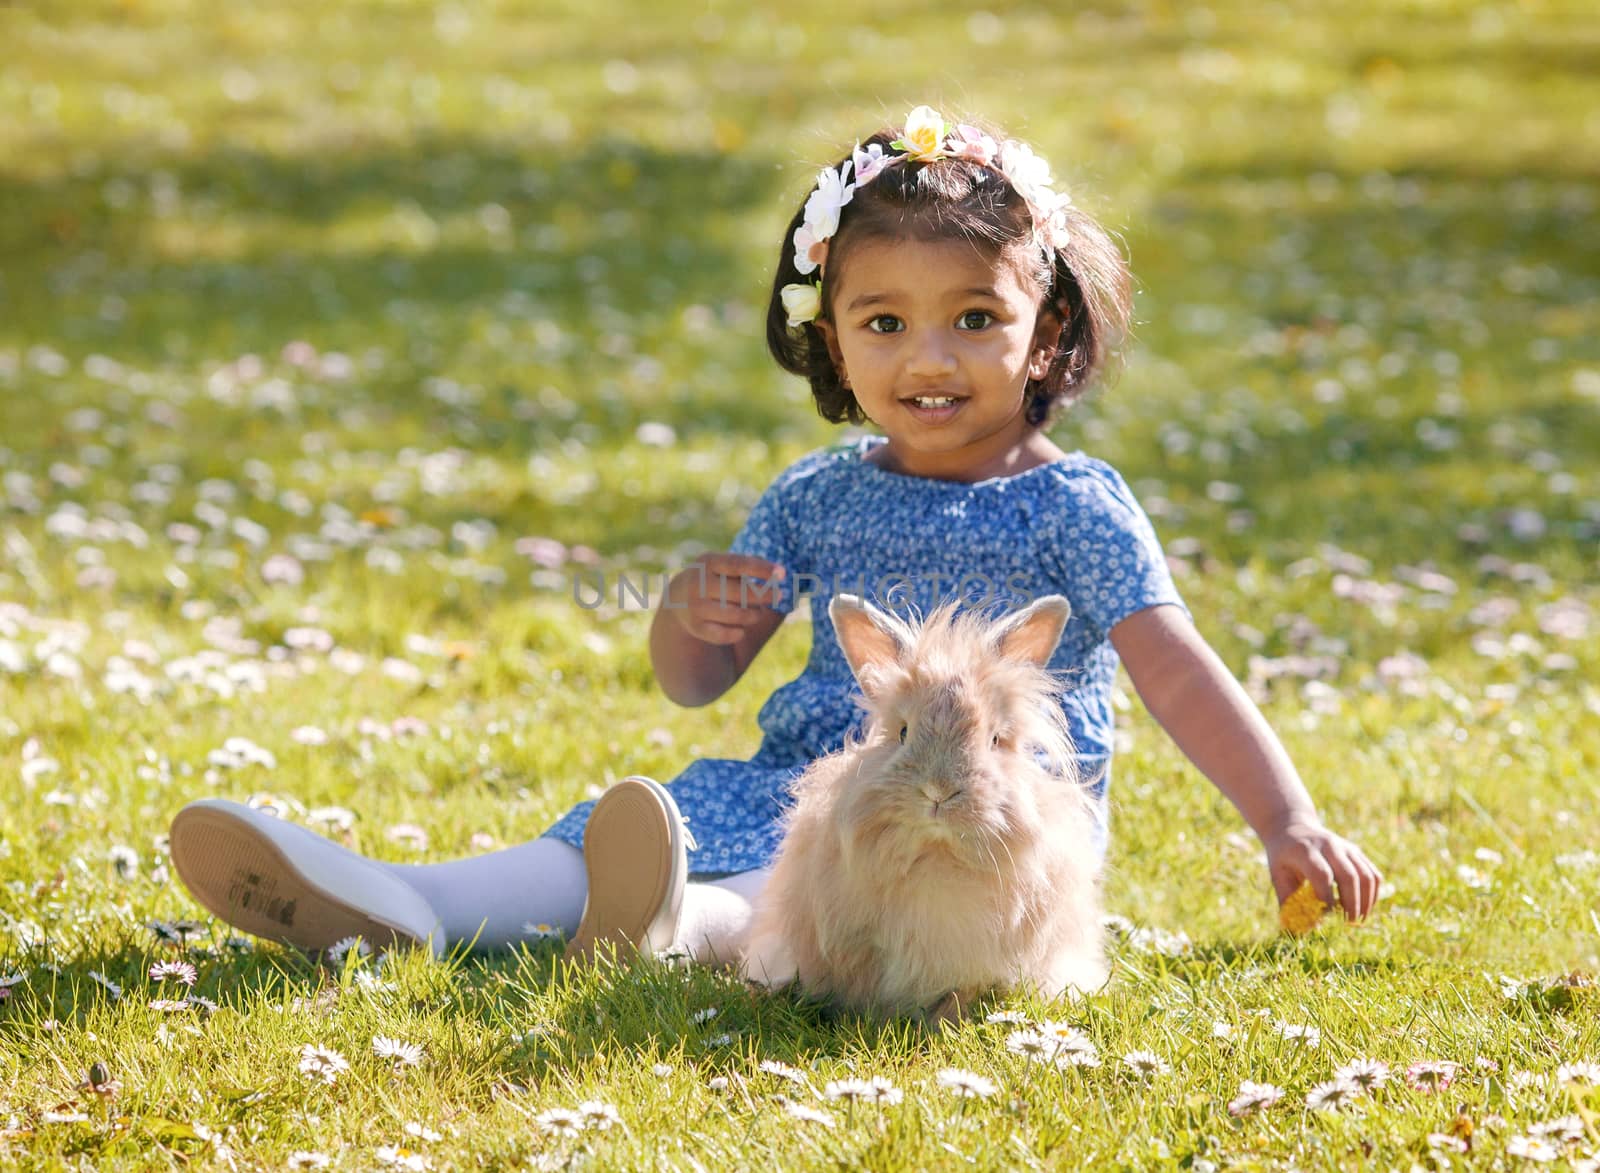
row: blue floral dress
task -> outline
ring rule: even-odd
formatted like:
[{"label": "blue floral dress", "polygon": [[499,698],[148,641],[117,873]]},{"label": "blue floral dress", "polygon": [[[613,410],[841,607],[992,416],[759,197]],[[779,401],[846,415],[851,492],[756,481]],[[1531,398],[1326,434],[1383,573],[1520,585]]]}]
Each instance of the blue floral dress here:
[{"label": "blue floral dress", "polygon": [[[731,549],[782,564],[787,576],[774,585],[773,606],[788,613],[799,596],[809,597],[814,637],[803,674],[774,692],[757,715],[764,738],[754,758],[695,760],[668,785],[699,846],[688,855],[691,875],[727,874],[768,866],[777,852],[787,783],[814,760],[838,749],[863,720],[857,688],[829,620],[828,603],[836,592],[855,593],[906,618],[925,613],[952,597],[997,614],[1049,593],[1065,595],[1073,611],[1049,667],[1068,673],[1071,684],[1060,697],[1078,751],[1081,776],[1097,799],[1104,848],[1104,802],[1113,748],[1112,686],[1119,661],[1107,635],[1121,619],[1160,603],[1182,606],[1151,523],[1116,470],[1079,452],[1013,476],[966,483],[896,474],[865,458],[884,438],[865,436],[808,454],[783,472],[757,502]],[[580,803],[546,832],[579,847],[592,802]]]}]

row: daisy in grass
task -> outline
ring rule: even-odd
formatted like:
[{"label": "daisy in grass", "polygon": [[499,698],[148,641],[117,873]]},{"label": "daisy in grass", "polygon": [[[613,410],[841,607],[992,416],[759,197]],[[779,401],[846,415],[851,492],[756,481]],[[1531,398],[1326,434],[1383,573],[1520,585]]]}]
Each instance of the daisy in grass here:
[{"label": "daisy in grass", "polygon": [[799,1069],[775,1060],[762,1060],[758,1065],[758,1071],[773,1075],[798,1085],[804,1085],[809,1083],[805,1073]]},{"label": "daisy in grass", "polygon": [[1531,1136],[1544,1138],[1560,1144],[1575,1143],[1586,1137],[1586,1129],[1583,1119],[1576,1115],[1568,1115],[1547,1121],[1531,1124],[1527,1128],[1527,1133]]},{"label": "daisy in grass", "polygon": [[544,922],[525,922],[522,926],[522,934],[536,940],[554,939],[562,936],[562,932],[557,926]]},{"label": "daisy in grass", "polygon": [[1171,1069],[1170,1064],[1153,1052],[1145,1051],[1133,1051],[1123,1055],[1121,1061],[1132,1073],[1142,1078],[1149,1079],[1170,1073]]},{"label": "daisy in grass", "polygon": [[959,1068],[945,1068],[936,1073],[936,1083],[961,1098],[986,1098],[995,1094],[998,1089],[995,1083],[982,1075]]},{"label": "daisy in grass", "polygon": [[1556,1071],[1557,1084],[1564,1086],[1576,1084],[1591,1087],[1600,1086],[1600,1063],[1583,1061],[1560,1065]]},{"label": "daisy in grass", "polygon": [[1063,1050],[1092,1051],[1096,1049],[1092,1040],[1078,1028],[1068,1023],[1051,1020],[1043,1020],[1034,1027],[1038,1033],[1056,1045],[1058,1052]]},{"label": "daisy in grass", "polygon": [[376,1057],[391,1061],[396,1068],[416,1066],[421,1062],[423,1055],[423,1047],[419,1044],[412,1043],[384,1036],[375,1036],[372,1041],[373,1051]]},{"label": "daisy in grass", "polygon": [[1518,1135],[1508,1138],[1506,1145],[1506,1151],[1509,1155],[1540,1163],[1554,1162],[1561,1157],[1561,1149],[1548,1141],[1540,1138]]},{"label": "daisy in grass", "polygon": [[582,1102],[578,1105],[578,1112],[586,1128],[603,1131],[621,1122],[620,1114],[612,1104],[591,1100]]},{"label": "daisy in grass", "polygon": [[302,1047],[298,1065],[300,1072],[314,1079],[320,1078],[329,1085],[336,1083],[339,1075],[350,1068],[348,1061],[337,1051],[312,1044],[307,1044]]},{"label": "daisy in grass", "polygon": [[691,1021],[696,1024],[703,1024],[712,1020],[719,1014],[719,1007],[706,1007],[691,1014]]},{"label": "daisy in grass", "polygon": [[297,1150],[289,1155],[286,1162],[288,1168],[295,1169],[322,1169],[331,1166],[331,1157],[321,1152],[302,1150]]},{"label": "daisy in grass", "polygon": [[578,1135],[584,1129],[584,1118],[577,1112],[564,1108],[552,1108],[539,1113],[534,1119],[540,1129],[548,1135],[560,1137],[569,1137]]},{"label": "daisy in grass", "polygon": [[1410,1089],[1434,1093],[1449,1087],[1453,1082],[1459,1065],[1453,1062],[1436,1060],[1421,1060],[1408,1066],[1405,1073],[1405,1082]]},{"label": "daisy in grass", "polygon": [[848,1079],[828,1082],[824,1090],[824,1098],[849,1102],[863,1101],[881,1104],[899,1104],[904,1094],[885,1078],[876,1076],[869,1079]]},{"label": "daisy in grass", "polygon": [[1336,1079],[1317,1084],[1310,1089],[1305,1098],[1306,1107],[1315,1111],[1334,1111],[1346,1106],[1351,1102],[1362,1095],[1362,1089],[1357,1085]]},{"label": "daisy in grass", "polygon": [[834,1117],[828,1112],[795,1102],[787,1102],[784,1107],[785,1113],[794,1119],[809,1123],[815,1123],[832,1129],[835,1125]]},{"label": "daisy in grass", "polygon": [[1294,1042],[1309,1048],[1315,1048],[1320,1045],[1321,1037],[1320,1029],[1314,1026],[1289,1023],[1285,1021],[1279,1021],[1275,1026],[1281,1037],[1287,1041]]},{"label": "daisy in grass", "polygon": [[425,1154],[400,1146],[391,1146],[385,1145],[375,1150],[374,1157],[381,1166],[419,1172],[431,1169],[431,1163]]},{"label": "daisy in grass", "polygon": [[123,993],[122,987],[98,971],[89,971],[87,976],[107,991],[110,995],[113,1001],[119,1000]]},{"label": "daisy in grass", "polygon": [[364,958],[370,956],[372,951],[371,946],[359,936],[350,936],[341,939],[328,947],[324,952],[324,958],[330,964],[336,966],[342,964],[352,949],[356,951],[358,957]]},{"label": "daisy in grass", "polygon": [[1389,1079],[1391,1074],[1388,1065],[1377,1059],[1357,1059],[1335,1070],[1333,1076],[1336,1081],[1353,1083],[1365,1091],[1373,1091],[1383,1086]]},{"label": "daisy in grass", "polygon": [[1010,1033],[1007,1037],[1005,1043],[1007,1050],[1036,1061],[1045,1062],[1052,1059],[1056,1050],[1056,1044],[1034,1029],[1025,1028]]},{"label": "daisy in grass", "polygon": [[406,1135],[429,1142],[437,1141],[442,1139],[442,1134],[418,1122],[409,1122],[404,1125],[403,1131]]},{"label": "daisy in grass", "polygon": [[1508,1084],[1513,1091],[1520,1091],[1532,1088],[1543,1089],[1547,1082],[1547,1076],[1543,1073],[1519,1069],[1511,1072],[1508,1077]]},{"label": "daisy in grass", "polygon": [[157,981],[174,980],[186,986],[193,986],[197,979],[197,970],[191,963],[180,961],[163,961],[152,965],[149,971],[150,978]]},{"label": "daisy in grass", "polygon": [[150,1008],[162,1013],[180,1013],[191,1009],[191,1003],[185,999],[151,999],[148,1004]]},{"label": "daisy in grass", "polygon": [[1025,1025],[1028,1021],[1027,1016],[1018,1011],[1010,1010],[991,1012],[985,1019],[986,1024]]},{"label": "daisy in grass", "polygon": [[1240,1117],[1270,1108],[1281,1100],[1284,1094],[1283,1089],[1271,1084],[1244,1081],[1240,1084],[1238,1096],[1227,1104],[1227,1110],[1230,1115]]},{"label": "daisy in grass", "polygon": [[17,986],[28,983],[28,975],[22,971],[9,974],[0,974],[0,989],[8,992]]},{"label": "daisy in grass", "polygon": [[1430,1148],[1437,1151],[1464,1154],[1471,1150],[1467,1140],[1450,1133],[1432,1132],[1427,1134],[1426,1141]]}]

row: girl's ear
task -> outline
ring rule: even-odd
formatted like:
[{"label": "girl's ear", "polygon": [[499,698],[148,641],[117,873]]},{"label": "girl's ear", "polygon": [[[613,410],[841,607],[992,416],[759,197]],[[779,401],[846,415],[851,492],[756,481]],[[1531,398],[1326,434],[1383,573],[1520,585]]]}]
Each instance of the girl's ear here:
[{"label": "girl's ear", "polygon": [[1027,370],[1028,378],[1039,381],[1047,376],[1059,345],[1061,332],[1064,326],[1064,319],[1057,307],[1047,303],[1040,306]]},{"label": "girl's ear", "polygon": [[832,323],[818,318],[813,324],[825,342],[832,362],[844,387],[849,388],[849,380],[838,340],[837,331]]}]

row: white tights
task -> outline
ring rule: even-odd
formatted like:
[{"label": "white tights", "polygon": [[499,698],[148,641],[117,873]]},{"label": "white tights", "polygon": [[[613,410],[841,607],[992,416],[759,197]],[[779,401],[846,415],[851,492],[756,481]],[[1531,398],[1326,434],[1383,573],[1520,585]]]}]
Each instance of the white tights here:
[{"label": "white tights", "polygon": [[[558,839],[544,837],[493,853],[445,863],[418,865],[384,864],[415,889],[429,902],[444,928],[447,946],[470,941],[478,949],[490,949],[533,940],[524,926],[547,924],[570,937],[577,931],[588,888],[582,851]],[[686,885],[678,936],[672,947],[686,951],[696,962],[735,962],[747,936],[754,902],[769,874],[764,869]]]}]

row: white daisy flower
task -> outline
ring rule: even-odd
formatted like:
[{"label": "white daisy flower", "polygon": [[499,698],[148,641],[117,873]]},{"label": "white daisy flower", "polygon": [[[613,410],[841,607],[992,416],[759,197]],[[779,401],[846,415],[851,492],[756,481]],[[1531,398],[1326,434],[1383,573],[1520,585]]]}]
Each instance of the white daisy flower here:
[{"label": "white daisy flower", "polygon": [[1052,1061],[1056,1067],[1065,1069],[1070,1067],[1097,1068],[1101,1066],[1101,1060],[1097,1050],[1091,1047],[1087,1049],[1062,1049],[1055,1054]]},{"label": "white daisy flower", "polygon": [[375,1036],[372,1041],[373,1051],[378,1058],[390,1060],[397,1067],[407,1067],[419,1065],[423,1057],[423,1047],[419,1044],[409,1042],[384,1036]]},{"label": "white daisy flower", "polygon": [[1219,1040],[1227,1040],[1232,1038],[1236,1032],[1232,1024],[1222,1020],[1214,1020],[1211,1027],[1211,1038]]},{"label": "white daisy flower", "polygon": [[120,999],[123,992],[122,987],[97,971],[89,971],[87,976],[106,990],[111,996],[113,1001]]},{"label": "white daisy flower", "polygon": [[1321,1037],[1320,1029],[1315,1026],[1309,1025],[1295,1024],[1280,1020],[1275,1025],[1279,1035],[1287,1041],[1296,1042],[1308,1048],[1315,1048],[1320,1045]]},{"label": "white daisy flower", "polygon": [[578,1112],[584,1123],[585,1127],[603,1131],[622,1121],[614,1105],[598,1101],[591,1100],[579,1103]]},{"label": "white daisy flower", "polygon": [[1367,1091],[1371,1091],[1381,1087],[1389,1080],[1391,1074],[1388,1065],[1380,1060],[1372,1059],[1356,1059],[1335,1070],[1333,1076],[1335,1080],[1352,1083]]},{"label": "white daisy flower", "polygon": [[525,922],[521,928],[522,934],[536,940],[554,939],[562,936],[562,930],[556,926],[545,922]]},{"label": "white daisy flower", "polygon": [[962,1098],[984,1098],[994,1095],[998,1089],[993,1081],[979,1074],[959,1068],[945,1068],[936,1073],[936,1083]]},{"label": "white daisy flower", "polygon": [[1010,1032],[1005,1042],[1006,1048],[1013,1053],[1037,1060],[1047,1060],[1052,1057],[1055,1051],[1055,1044],[1037,1031],[1029,1028]]},{"label": "white daisy flower", "polygon": [[1144,1078],[1149,1078],[1170,1073],[1171,1069],[1170,1064],[1161,1057],[1150,1051],[1133,1051],[1122,1055],[1121,1062],[1135,1074]]},{"label": "white daisy flower", "polygon": [[372,954],[371,946],[360,936],[348,936],[337,941],[324,950],[324,959],[331,965],[341,965],[350,951],[354,949],[359,957],[365,958]]},{"label": "white daisy flower", "polygon": [[831,1100],[860,1101],[892,1104],[901,1102],[902,1092],[882,1076],[869,1079],[853,1078],[829,1082],[824,1089],[824,1097]]},{"label": "white daisy flower", "polygon": [[1576,1115],[1568,1115],[1547,1121],[1531,1124],[1527,1128],[1527,1133],[1531,1136],[1549,1139],[1556,1143],[1574,1143],[1583,1139],[1587,1135],[1583,1119]]},{"label": "white daisy flower", "polygon": [[374,1155],[380,1165],[419,1173],[431,1169],[431,1163],[425,1154],[411,1150],[403,1146],[391,1146],[385,1145],[375,1150]]},{"label": "white daisy flower", "polygon": [[0,974],[0,990],[9,991],[20,985],[28,983],[28,974],[21,972],[8,974]]},{"label": "white daisy flower", "polygon": [[1559,1065],[1556,1071],[1556,1080],[1559,1085],[1577,1084],[1591,1087],[1600,1085],[1600,1063],[1584,1061]]},{"label": "white daisy flower", "polygon": [[191,1007],[191,1003],[184,999],[151,999],[148,1004],[150,1008],[162,1013],[178,1013],[188,1011]]},{"label": "white daisy flower", "polygon": [[758,1065],[758,1070],[778,1077],[799,1085],[805,1085],[808,1081],[805,1073],[799,1069],[775,1060],[763,1060]]},{"label": "white daisy flower", "polygon": [[1271,1084],[1243,1081],[1240,1086],[1238,1096],[1227,1104],[1227,1110],[1230,1115],[1240,1117],[1269,1108],[1279,1102],[1284,1094],[1283,1089]]},{"label": "white daisy flower", "polygon": [[169,979],[177,981],[187,986],[193,986],[197,979],[197,970],[192,964],[180,961],[163,961],[152,965],[148,973],[152,980],[160,981]]},{"label": "white daisy flower", "polygon": [[696,1024],[703,1024],[712,1020],[719,1014],[719,1007],[706,1007],[694,1013],[691,1017],[691,1021]]},{"label": "white daisy flower", "polygon": [[298,1067],[301,1072],[311,1078],[320,1078],[330,1085],[336,1083],[339,1074],[349,1069],[349,1062],[336,1050],[309,1044],[302,1046]]},{"label": "white daisy flower", "polygon": [[429,1142],[433,1142],[442,1139],[442,1134],[418,1122],[407,1122],[402,1129],[406,1135]]},{"label": "white daisy flower", "polygon": [[993,1012],[986,1016],[985,1023],[990,1024],[1023,1025],[1028,1022],[1028,1017],[1019,1011],[1011,1010]]},{"label": "white daisy flower", "polygon": [[795,1102],[787,1102],[784,1108],[785,1112],[792,1118],[806,1122],[819,1124],[832,1129],[835,1125],[834,1117],[828,1112]]},{"label": "white daisy flower", "polygon": [[546,1134],[554,1136],[576,1136],[584,1129],[584,1118],[576,1112],[565,1108],[552,1108],[538,1114],[535,1118],[535,1122]]},{"label": "white daisy flower", "polygon": [[1343,1107],[1363,1093],[1358,1085],[1338,1080],[1329,1080],[1313,1086],[1307,1094],[1305,1099],[1306,1107],[1316,1111],[1332,1111]]},{"label": "white daisy flower", "polygon": [[1546,1163],[1558,1160],[1562,1151],[1545,1139],[1518,1135],[1509,1138],[1506,1143],[1506,1152],[1510,1155],[1540,1163]]}]

